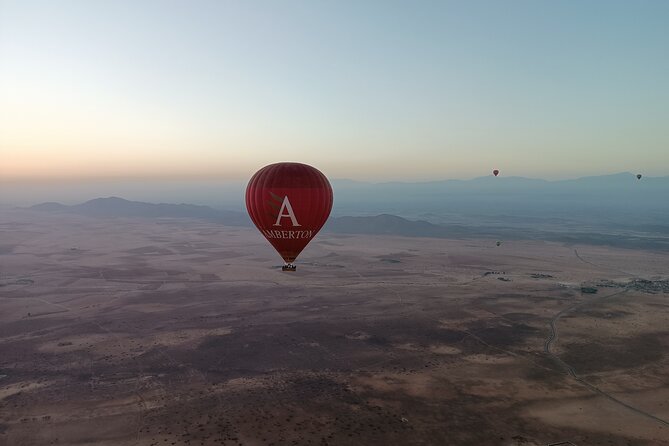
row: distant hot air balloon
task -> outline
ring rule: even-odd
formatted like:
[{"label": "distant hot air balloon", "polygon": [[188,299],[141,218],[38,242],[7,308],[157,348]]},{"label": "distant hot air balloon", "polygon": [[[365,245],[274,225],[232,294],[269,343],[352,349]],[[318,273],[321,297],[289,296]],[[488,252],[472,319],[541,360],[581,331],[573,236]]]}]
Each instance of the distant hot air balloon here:
[{"label": "distant hot air balloon", "polygon": [[639,181],[642,177],[642,175],[641,174],[637,174],[636,177]]},{"label": "distant hot air balloon", "polygon": [[265,166],[253,175],[248,184],[246,191],[246,206],[251,219],[263,235],[279,253],[286,263],[283,267],[283,271],[293,271],[297,268],[292,264],[299,254],[315,236],[326,222],[333,204],[333,193],[328,179],[318,170],[305,164],[284,162]]},{"label": "distant hot air balloon", "polygon": [[496,244],[496,246],[499,246],[503,243],[501,241],[497,241]]},{"label": "distant hot air balloon", "polygon": [[497,177],[499,173],[499,170],[498,169],[494,169],[492,172],[495,177]]}]

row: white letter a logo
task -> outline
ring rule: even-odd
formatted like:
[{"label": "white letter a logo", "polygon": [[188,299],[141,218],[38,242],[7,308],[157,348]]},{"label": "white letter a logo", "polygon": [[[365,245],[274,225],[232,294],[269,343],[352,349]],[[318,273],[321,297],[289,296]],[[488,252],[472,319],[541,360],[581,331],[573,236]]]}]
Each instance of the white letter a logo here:
[{"label": "white letter a logo", "polygon": [[[276,222],[275,222],[274,226],[281,226],[281,218],[286,217],[290,218],[293,226],[301,226],[297,221],[295,216],[291,205],[287,196],[285,196],[279,211]],[[284,215],[284,210],[287,212]]]}]

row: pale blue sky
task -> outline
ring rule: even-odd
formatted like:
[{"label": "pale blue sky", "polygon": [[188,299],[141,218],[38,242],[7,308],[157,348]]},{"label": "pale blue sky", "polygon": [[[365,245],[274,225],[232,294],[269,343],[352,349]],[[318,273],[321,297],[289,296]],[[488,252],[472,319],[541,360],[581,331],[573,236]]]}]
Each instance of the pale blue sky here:
[{"label": "pale blue sky", "polygon": [[0,147],[3,178],[151,177],[244,179],[265,164],[278,161],[300,161],[313,164],[332,177],[366,180],[423,180],[473,177],[487,174],[495,166],[505,174],[554,179],[626,171],[641,171],[648,175],[669,175],[669,1],[550,1],[372,2],[138,1],[0,1]]}]

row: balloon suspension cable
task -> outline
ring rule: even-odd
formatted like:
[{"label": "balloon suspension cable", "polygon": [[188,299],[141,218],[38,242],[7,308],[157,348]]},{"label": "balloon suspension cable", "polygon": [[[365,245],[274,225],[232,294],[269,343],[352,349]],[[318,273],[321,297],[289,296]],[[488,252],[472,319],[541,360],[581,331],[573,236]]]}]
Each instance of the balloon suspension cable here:
[{"label": "balloon suspension cable", "polygon": [[291,263],[286,263],[286,264],[282,266],[282,271],[296,271],[296,265],[295,265]]}]

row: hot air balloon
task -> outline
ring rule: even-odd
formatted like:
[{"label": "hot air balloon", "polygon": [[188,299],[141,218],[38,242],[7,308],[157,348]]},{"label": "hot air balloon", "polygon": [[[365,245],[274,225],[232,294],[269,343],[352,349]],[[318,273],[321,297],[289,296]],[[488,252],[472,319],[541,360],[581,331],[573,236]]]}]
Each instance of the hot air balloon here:
[{"label": "hot air balloon", "polygon": [[245,199],[249,216],[259,230],[285,261],[283,271],[295,271],[296,267],[293,263],[299,254],[315,236],[326,222],[333,204],[333,193],[329,181],[320,171],[306,164],[286,162],[265,166],[253,175],[247,186]]},{"label": "hot air balloon", "polygon": [[503,243],[501,241],[497,241],[496,244],[496,246],[499,246]]},{"label": "hot air balloon", "polygon": [[642,177],[642,175],[641,174],[637,174],[636,177],[639,181]]},{"label": "hot air balloon", "polygon": [[495,177],[498,176],[499,172],[499,170],[498,169],[494,169],[492,172]]}]

